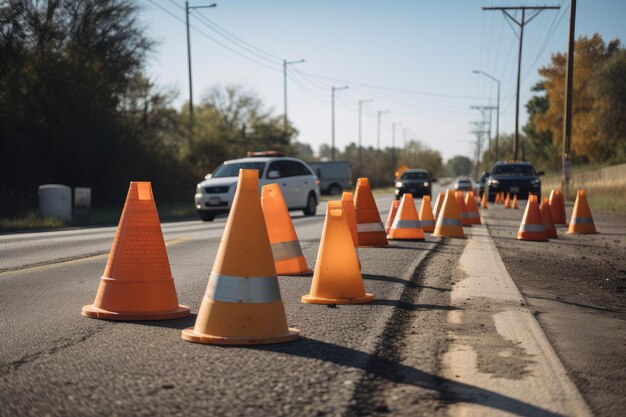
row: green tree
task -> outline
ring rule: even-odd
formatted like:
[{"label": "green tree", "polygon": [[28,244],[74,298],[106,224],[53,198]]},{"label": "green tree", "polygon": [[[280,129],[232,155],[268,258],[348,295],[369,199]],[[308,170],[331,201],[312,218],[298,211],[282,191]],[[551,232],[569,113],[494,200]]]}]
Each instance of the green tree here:
[{"label": "green tree", "polygon": [[471,159],[465,156],[457,155],[447,161],[446,166],[446,170],[448,174],[454,177],[463,176],[469,176],[474,165]]}]

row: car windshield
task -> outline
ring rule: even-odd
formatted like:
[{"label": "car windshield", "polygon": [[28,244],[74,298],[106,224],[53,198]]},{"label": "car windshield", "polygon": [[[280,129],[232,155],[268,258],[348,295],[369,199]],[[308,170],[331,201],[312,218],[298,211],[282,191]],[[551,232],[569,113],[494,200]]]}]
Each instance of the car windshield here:
[{"label": "car windshield", "polygon": [[510,164],[512,165],[501,165],[494,167],[493,171],[493,175],[506,176],[536,176],[535,172],[532,166],[527,165]]},{"label": "car windshield", "polygon": [[428,179],[428,174],[423,172],[406,172],[402,174],[401,179],[404,180],[423,180]]},{"label": "car windshield", "polygon": [[240,169],[255,169],[259,171],[259,176],[261,176],[265,166],[265,162],[241,162],[239,163],[229,163],[223,164],[217,167],[212,174],[212,178],[234,177],[238,176]]}]

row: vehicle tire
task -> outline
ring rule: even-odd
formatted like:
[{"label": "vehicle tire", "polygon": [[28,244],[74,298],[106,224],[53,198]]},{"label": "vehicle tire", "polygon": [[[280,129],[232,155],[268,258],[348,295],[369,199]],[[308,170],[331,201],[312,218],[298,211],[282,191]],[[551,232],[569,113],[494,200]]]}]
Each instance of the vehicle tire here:
[{"label": "vehicle tire", "polygon": [[343,191],[341,186],[338,184],[333,184],[328,187],[328,194],[331,195],[340,195],[342,192]]},{"label": "vehicle tire", "polygon": [[314,216],[316,213],[317,203],[317,199],[314,193],[312,192],[308,194],[307,201],[307,205],[303,210],[304,215],[307,216]]},{"label": "vehicle tire", "polygon": [[202,210],[198,210],[198,214],[201,220],[204,221],[213,221],[216,216],[216,214]]}]

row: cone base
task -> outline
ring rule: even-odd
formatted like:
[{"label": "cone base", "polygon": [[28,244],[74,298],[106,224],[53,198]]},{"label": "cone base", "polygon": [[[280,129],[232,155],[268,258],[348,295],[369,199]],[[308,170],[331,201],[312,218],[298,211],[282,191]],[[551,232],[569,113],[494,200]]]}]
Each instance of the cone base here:
[{"label": "cone base", "polygon": [[309,294],[301,297],[301,302],[305,303],[314,304],[337,304],[341,305],[356,304],[368,303],[374,300],[374,296],[368,293],[361,297],[351,298],[328,298],[314,297]]},{"label": "cone base", "polygon": [[91,318],[109,320],[129,321],[162,320],[173,319],[186,317],[190,315],[190,309],[188,306],[180,305],[176,310],[161,312],[118,312],[110,311],[98,308],[93,305],[86,305],[82,308],[81,313],[83,316]]},{"label": "cone base", "polygon": [[277,272],[277,275],[282,276],[300,276],[307,275],[313,273],[313,270],[309,269],[299,272]]},{"label": "cone base", "polygon": [[388,240],[397,241],[409,241],[420,242],[425,241],[425,238],[415,238],[393,237],[389,237],[388,235]]},{"label": "cone base", "polygon": [[181,336],[183,340],[195,343],[219,345],[250,345],[271,344],[289,342],[299,338],[299,329],[293,328],[289,328],[288,333],[276,336],[241,337],[227,337],[198,333],[193,329],[195,328],[191,327],[183,330]]}]

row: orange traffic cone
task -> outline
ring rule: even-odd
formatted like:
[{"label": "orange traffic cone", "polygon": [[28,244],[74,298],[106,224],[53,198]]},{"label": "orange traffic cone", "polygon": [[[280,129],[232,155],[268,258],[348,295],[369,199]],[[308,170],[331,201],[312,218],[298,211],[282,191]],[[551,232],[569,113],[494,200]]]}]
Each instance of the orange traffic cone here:
[{"label": "orange traffic cone", "polygon": [[434,231],[435,223],[435,219],[433,215],[431,204],[431,196],[425,194],[422,199],[419,215],[420,222],[424,232],[432,233]]},{"label": "orange traffic cone", "polygon": [[280,275],[296,275],[309,273],[313,271],[308,267],[299,242],[298,238],[281,191],[279,184],[269,184],[262,187],[261,203],[266,226],[269,237],[276,271]]},{"label": "orange traffic cone", "polygon": [[580,188],[577,192],[577,197],[574,206],[567,234],[593,234],[597,233],[590,208],[587,201],[585,191]]},{"label": "orange traffic cone", "polygon": [[258,171],[254,169],[240,169],[236,192],[208,283],[194,327],[182,330],[182,339],[197,343],[239,345],[276,343],[294,340],[299,336],[299,330],[288,328],[284,307],[281,297],[268,234],[258,193]]},{"label": "orange traffic cone", "polygon": [[551,210],[552,217],[555,225],[566,225],[566,213],[565,208],[564,197],[560,190],[556,190],[552,189],[550,195],[550,199],[549,199]]},{"label": "orange traffic cone", "polygon": [[504,206],[507,209],[511,208],[511,203],[510,192],[507,192],[506,195]]},{"label": "orange traffic cone", "polygon": [[358,178],[356,190],[354,197],[354,203],[356,212],[359,246],[387,246],[388,244],[385,231],[367,178]]},{"label": "orange traffic cone", "polygon": [[453,190],[448,190],[446,194],[441,212],[436,221],[435,229],[432,235],[434,237],[465,237],[461,222],[458,205],[455,194]]},{"label": "orange traffic cone", "polygon": [[547,241],[548,238],[540,211],[536,196],[529,196],[525,211],[520,227],[517,234],[517,239],[521,240],[542,241]]},{"label": "orange traffic cone", "polygon": [[114,320],[159,320],[185,317],[190,314],[188,306],[179,305],[158,215],[153,196],[150,182],[131,182],[123,210],[108,260],[94,303],[83,307],[81,313],[85,317]]},{"label": "orange traffic cone", "polygon": [[434,205],[433,215],[435,219],[436,220],[437,220],[441,211],[446,194],[444,192],[440,192],[438,195]]},{"label": "orange traffic cone", "polygon": [[501,204],[500,192],[499,192],[497,193],[496,194],[495,199],[495,203],[497,204]]},{"label": "orange traffic cone", "polygon": [[424,231],[421,226],[420,221],[415,206],[412,194],[408,193],[405,193],[402,198],[399,208],[389,232],[388,239],[397,240],[424,240]]},{"label": "orange traffic cone", "polygon": [[481,203],[481,207],[482,209],[486,209],[488,208],[487,199],[487,192],[485,191],[482,196]]},{"label": "orange traffic cone", "polygon": [[462,226],[470,226],[472,225],[463,196],[463,192],[461,191],[456,191],[455,194],[456,199],[459,210],[459,215],[461,220]]},{"label": "orange traffic cone", "polygon": [[400,200],[393,199],[391,205],[385,225],[385,232],[388,233],[392,223],[395,218],[398,208],[400,205]]},{"label": "orange traffic cone", "polygon": [[356,304],[369,302],[374,299],[373,295],[365,293],[364,285],[357,258],[350,235],[348,220],[342,202],[330,201],[327,206],[327,211],[314,273],[310,294],[303,296],[301,300],[303,303],[322,304]]},{"label": "orange traffic cone", "polygon": [[353,193],[349,192],[343,192],[341,201],[346,212],[353,242],[354,246],[358,252],[358,239],[356,217],[356,212],[354,206]]},{"label": "orange traffic cone", "polygon": [[481,224],[480,214],[478,208],[476,204],[475,196],[473,191],[468,191],[465,201],[466,206],[469,220],[470,220],[471,224]]},{"label": "orange traffic cone", "polygon": [[540,212],[548,238],[558,238],[557,232],[551,216],[551,210],[548,197],[544,197],[540,208]]},{"label": "orange traffic cone", "polygon": [[518,203],[517,194],[514,194],[513,198],[512,207],[514,209],[518,209]]}]

